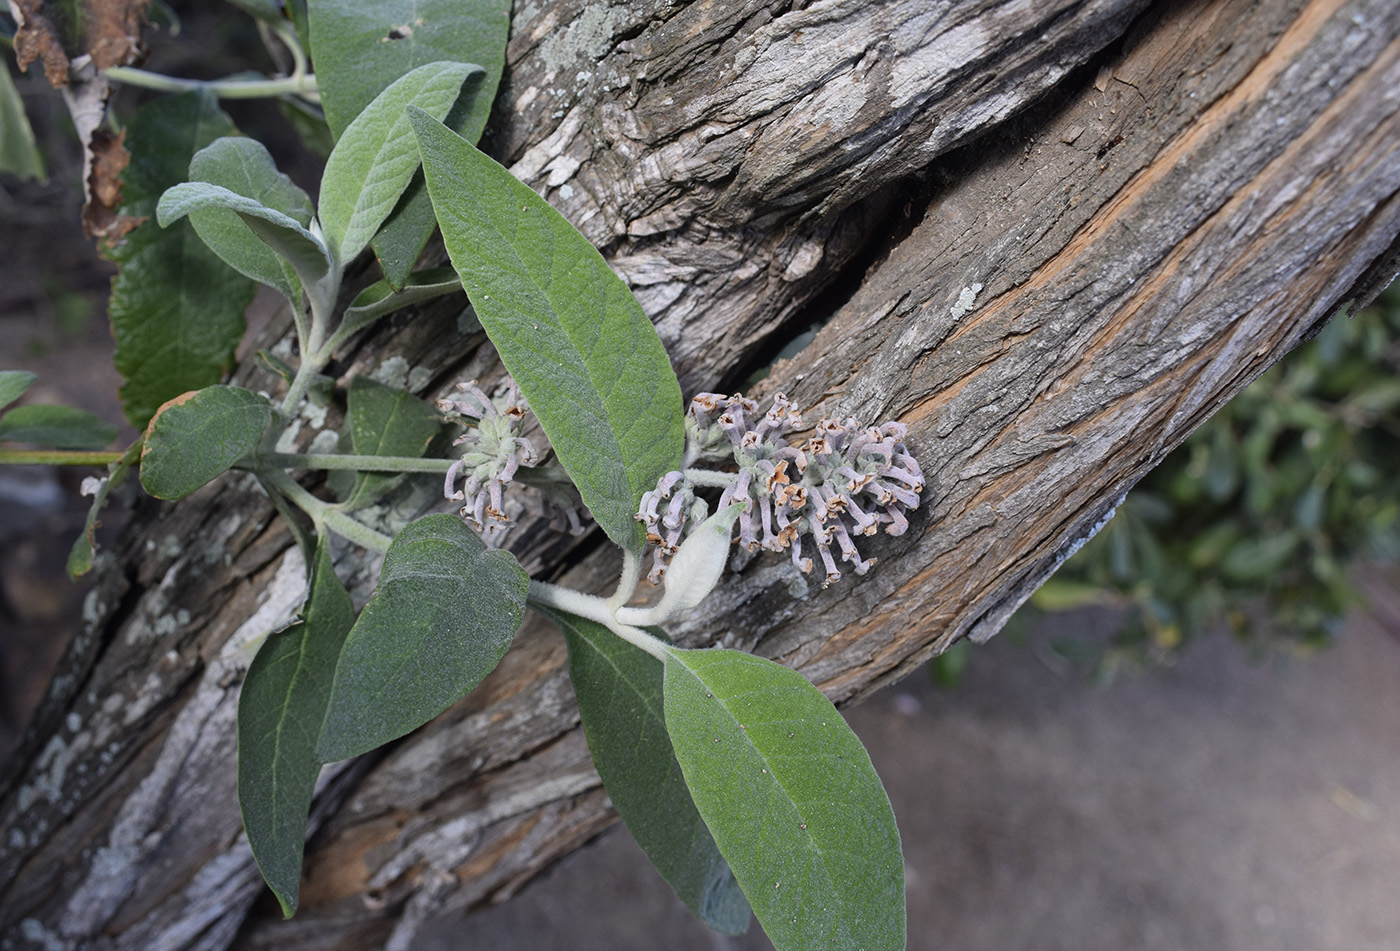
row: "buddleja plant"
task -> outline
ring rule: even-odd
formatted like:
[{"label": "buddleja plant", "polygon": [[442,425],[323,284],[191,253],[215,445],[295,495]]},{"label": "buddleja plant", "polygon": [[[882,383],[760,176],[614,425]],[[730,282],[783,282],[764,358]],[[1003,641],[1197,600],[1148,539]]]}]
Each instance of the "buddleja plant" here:
[{"label": "buddleja plant", "polygon": [[[904,947],[903,859],[891,807],[864,748],[829,701],[800,674],[758,657],[726,649],[682,649],[668,640],[662,627],[713,589],[733,550],[789,552],[794,594],[841,579],[840,560],[862,575],[874,564],[855,547],[862,535],[903,533],[924,483],[899,426],[822,419],[804,442],[799,409],[779,394],[765,410],[744,397],[699,394],[687,412],[665,349],[639,304],[597,251],[557,211],[474,146],[500,70],[444,59],[412,64],[354,111],[342,110],[324,64],[353,49],[353,19],[332,3],[309,8],[312,36],[327,47],[318,82],[335,137],[316,203],[278,171],[264,146],[248,138],[220,135],[193,151],[187,181],[162,190],[152,209],[159,229],[187,227],[231,270],[281,292],[293,312],[299,360],[266,359],[286,380],[281,398],[219,383],[185,392],[154,409],[141,439],[88,488],[99,497],[75,560],[91,561],[91,528],[106,492],[131,469],[156,498],[180,499],[231,469],[250,471],[290,523],[308,564],[308,595],[295,624],[268,635],[248,670],[239,705],[238,798],[253,856],[288,916],[296,910],[308,812],[321,766],[376,749],[425,724],[471,691],[500,662],[529,607],[546,615],[563,631],[586,737],[607,792],[639,844],[686,905],[718,931],[742,933],[754,912],[778,949]],[[344,393],[346,425],[334,452],[293,452],[294,424],[336,350],[374,320],[405,305],[463,289],[510,377],[494,394],[466,382],[434,408],[405,391],[357,377]],[[541,492],[563,529],[583,530],[582,509],[623,553],[621,577],[611,597],[601,597],[530,579],[512,555],[496,547],[511,523],[517,484]],[[390,537],[361,517],[366,507],[403,473],[437,473],[460,512],[424,515]],[[359,613],[331,564],[331,535],[384,554],[377,588]],[[372,243],[385,275],[339,308],[347,268]],[[291,472],[315,469],[353,473],[332,502],[304,488]],[[452,267],[409,271],[435,221],[440,225]],[[647,552],[660,598],[634,605]],[[446,421],[461,431],[448,457],[429,456]],[[0,394],[11,399],[27,380],[0,378]],[[531,416],[549,445],[526,436]]]}]

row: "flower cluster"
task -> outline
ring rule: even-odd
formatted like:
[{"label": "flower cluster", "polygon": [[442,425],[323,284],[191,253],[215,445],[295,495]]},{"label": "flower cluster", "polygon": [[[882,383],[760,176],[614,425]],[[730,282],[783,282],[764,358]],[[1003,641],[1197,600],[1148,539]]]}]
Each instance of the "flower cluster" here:
[{"label": "flower cluster", "polygon": [[508,377],[493,397],[489,397],[472,381],[456,384],[461,398],[438,400],[437,407],[451,421],[467,426],[466,432],[454,441],[454,446],[463,446],[461,457],[452,464],[445,477],[444,496],[450,500],[464,502],[460,514],[494,547],[513,524],[513,516],[523,508],[517,503],[507,503],[503,493],[518,477],[542,494],[554,528],[577,536],[586,530],[582,520],[586,515],[571,482],[556,464],[544,462],[545,453],[539,452],[531,440],[521,435],[530,409],[513,380]]},{"label": "flower cluster", "polygon": [[[503,492],[512,482],[521,466],[530,467],[539,464],[540,456],[532,442],[520,434],[528,407],[514,382],[509,380],[491,399],[472,380],[456,386],[462,398],[438,400],[437,407],[448,419],[468,426],[466,432],[454,441],[454,446],[464,446],[461,457],[452,464],[445,477],[444,494],[449,500],[465,502],[460,514],[489,540],[502,534],[513,524],[503,502]],[[465,478],[463,488],[456,488],[458,481]]]},{"label": "flower cluster", "polygon": [[650,580],[658,582],[686,532],[706,518],[710,508],[695,490],[722,486],[718,509],[738,503],[739,544],[749,551],[789,549],[796,572],[811,574],[815,562],[804,555],[803,536],[810,536],[825,571],[823,587],[842,577],[831,548],[834,543],[857,574],[865,574],[875,561],[861,556],[852,536],[874,534],[882,524],[889,535],[901,535],[908,529],[907,512],[917,508],[924,485],[921,469],[905,445],[905,426],[892,422],[866,429],[854,420],[822,419],[806,442],[790,446],[783,437],[802,426],[798,407],[781,394],[775,395],[767,412],[760,415],[755,400],[704,393],[692,400],[687,419],[687,462],[722,458],[735,464],[738,471],[726,472],[688,468],[666,474],[652,491],[643,494],[637,518],[646,525],[648,541],[656,547]]}]

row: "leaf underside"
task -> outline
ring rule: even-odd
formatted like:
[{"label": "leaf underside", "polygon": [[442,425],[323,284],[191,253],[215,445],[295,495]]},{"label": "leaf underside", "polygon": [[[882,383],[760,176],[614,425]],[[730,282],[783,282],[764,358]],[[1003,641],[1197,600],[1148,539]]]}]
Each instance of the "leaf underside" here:
[{"label": "leaf underside", "polygon": [[[189,168],[190,181],[218,185],[289,217],[305,228],[314,216],[309,196],[280,172],[265,146],[250,137],[233,136],[218,139],[194,155]],[[290,264],[254,234],[235,212],[225,209],[205,208],[191,212],[190,219],[199,235],[221,258],[246,276],[279,290],[296,307],[301,307],[301,282]]]}]

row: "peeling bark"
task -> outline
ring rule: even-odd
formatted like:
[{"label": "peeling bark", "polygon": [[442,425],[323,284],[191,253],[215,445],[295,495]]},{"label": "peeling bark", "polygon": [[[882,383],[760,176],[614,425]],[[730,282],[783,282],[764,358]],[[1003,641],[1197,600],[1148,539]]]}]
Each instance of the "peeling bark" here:
[{"label": "peeling bark", "polygon": [[[733,383],[800,322],[829,318],[809,347],[775,367],[763,388],[788,392],[808,414],[904,419],[929,480],[925,502],[905,537],[872,539],[873,572],[792,603],[778,556],[757,557],[674,631],[688,644],[724,642],[795,666],[837,701],[855,699],[963,638],[985,639],[1110,513],[1129,487],[1210,413],[1345,304],[1372,291],[1400,244],[1400,9],[1387,0],[1185,3],[1140,13],[1141,3],[992,4],[732,3],[593,5],[572,1],[518,7],[494,148],[606,249],[657,322],[688,392]],[[613,821],[579,733],[562,640],[531,619],[498,670],[464,701],[410,738],[322,776],[298,919],[283,923],[261,892],[234,806],[232,714],[249,642],[291,616],[302,595],[300,558],[256,491],[235,477],[176,506],[148,506],[103,576],[84,625],[6,780],[0,807],[0,916],[8,947],[331,948],[408,947],[423,916],[498,900]],[[496,372],[483,338],[442,304],[358,344],[337,369],[365,373],[395,358],[423,392]],[[530,572],[601,590],[617,570],[607,552],[523,531],[518,552]],[[337,565],[362,598],[378,566],[348,550]],[[430,499],[409,493],[386,518],[406,518]],[[239,378],[269,387],[250,367]]]}]

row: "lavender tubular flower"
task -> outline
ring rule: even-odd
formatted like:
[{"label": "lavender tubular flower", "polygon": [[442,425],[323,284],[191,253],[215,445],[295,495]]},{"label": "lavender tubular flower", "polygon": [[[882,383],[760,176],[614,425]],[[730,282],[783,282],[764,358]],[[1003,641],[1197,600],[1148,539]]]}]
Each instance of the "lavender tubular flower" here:
[{"label": "lavender tubular flower", "polygon": [[[518,503],[508,501],[505,494],[523,468],[540,466],[542,457],[531,440],[521,435],[529,408],[513,380],[508,380],[491,398],[472,381],[457,384],[458,399],[440,399],[437,405],[447,418],[469,428],[452,443],[462,450],[444,477],[444,497],[462,503],[460,515],[494,545],[513,524],[512,513],[521,509]],[[542,487],[558,524],[576,534],[584,531],[578,512],[564,491],[555,491],[547,483]]]},{"label": "lavender tubular flower", "polygon": [[802,425],[797,405],[778,393],[761,416],[754,400],[705,392],[692,399],[687,418],[687,466],[701,460],[724,460],[734,468],[722,474],[689,469],[667,473],[643,499],[637,517],[647,525],[648,540],[655,548],[651,580],[659,581],[684,535],[702,520],[709,509],[695,493],[696,488],[726,483],[719,497],[720,509],[738,503],[738,544],[749,550],[791,550],[795,590],[806,590],[800,576],[813,572],[814,560],[803,555],[803,536],[811,536],[825,572],[824,587],[842,577],[830,545],[834,538],[842,560],[864,575],[876,561],[862,557],[854,539],[876,533],[882,525],[887,535],[901,535],[909,528],[908,512],[918,507],[924,484],[922,471],[905,444],[906,427],[897,421],[866,428],[853,418],[819,420],[812,435],[800,445],[789,445],[784,438]]}]

